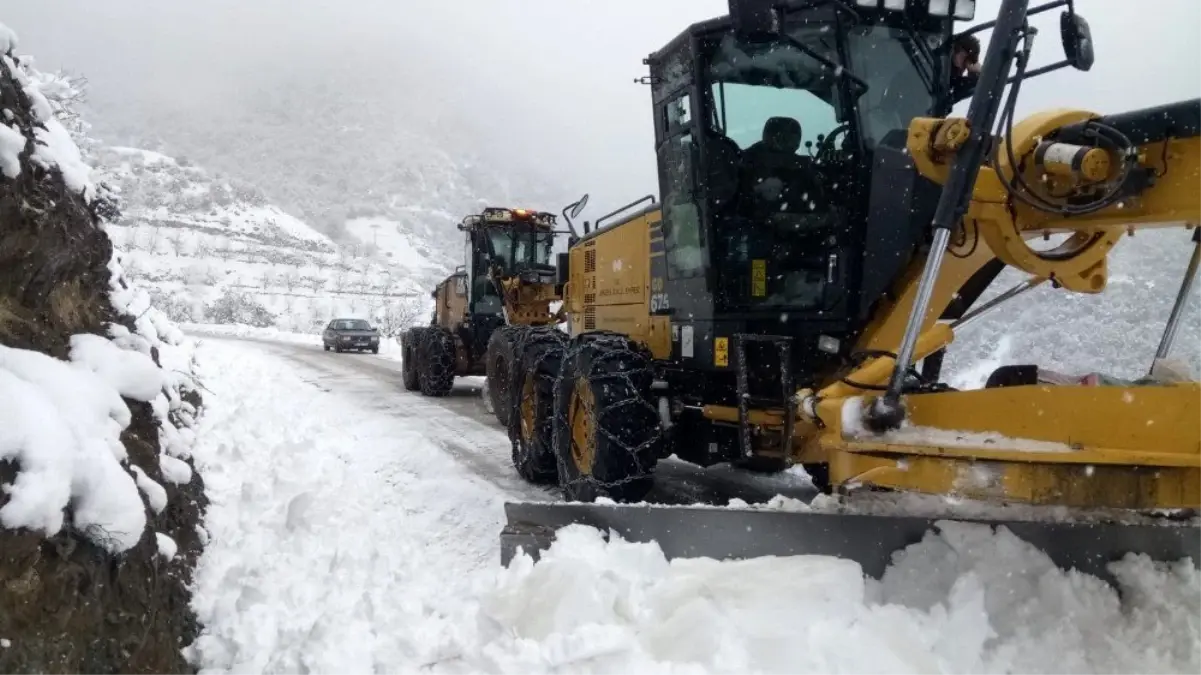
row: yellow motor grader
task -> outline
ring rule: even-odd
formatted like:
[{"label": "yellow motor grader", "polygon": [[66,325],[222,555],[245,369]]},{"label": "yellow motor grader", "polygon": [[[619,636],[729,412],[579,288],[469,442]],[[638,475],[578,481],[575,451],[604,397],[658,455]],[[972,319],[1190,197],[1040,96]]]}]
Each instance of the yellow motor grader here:
[{"label": "yellow motor grader", "polygon": [[[563,310],[551,307],[561,301],[564,279],[552,261],[556,221],[555,214],[520,208],[489,207],[464,218],[458,227],[465,235],[467,258],[464,265],[437,285],[432,292],[436,307],[430,325],[413,327],[402,335],[403,381],[406,389],[428,396],[445,396],[450,393],[456,376],[487,375],[488,393],[495,415],[502,425],[507,424],[508,403],[505,394],[509,378],[508,368],[525,329],[534,326],[552,326],[563,323]],[[564,209],[563,214],[570,226],[570,212],[579,213],[586,203],[586,198]]]},{"label": "yellow motor grader", "polygon": [[[1088,25],[1068,0],[1031,7],[1026,0],[1002,0],[997,18],[966,31],[993,30],[965,117],[952,117],[955,22],[975,18],[972,0],[730,0],[730,15],[693,25],[648,58],[661,201],[631,204],[622,219],[589,231],[571,245],[564,294],[570,335],[542,329],[518,357],[509,423],[515,466],[529,480],[562,486],[566,503],[508,505],[501,560],[549,545],[558,526],[587,523],[638,540],[657,540],[668,556],[729,557],[810,553],[850,557],[878,576],[894,551],[918,540],[942,518],[1002,524],[1047,552],[1057,564],[1104,575],[1106,562],[1127,552],[1201,562],[1201,384],[1158,377],[1099,385],[1055,382],[1036,366],[1003,366],[978,390],[956,390],[941,380],[942,356],[963,326],[1033,287],[1048,283],[1063,293],[1104,293],[1109,253],[1129,230],[1171,227],[1194,252],[1155,360],[1169,356],[1197,267],[1201,216],[1201,101],[1196,99],[1113,115],[1064,107],[1014,119],[1023,81],[1064,66],[1087,72],[1095,59]],[[775,471],[799,463],[839,506],[798,512],[640,505],[653,484],[657,461],[672,455],[702,466],[725,463]],[[1048,67],[1032,67],[1033,15],[1058,8],[1065,59]],[[1020,285],[985,302],[978,301],[1006,267],[1029,275]],[[1062,240],[1050,249],[1030,245],[1046,236]]]}]

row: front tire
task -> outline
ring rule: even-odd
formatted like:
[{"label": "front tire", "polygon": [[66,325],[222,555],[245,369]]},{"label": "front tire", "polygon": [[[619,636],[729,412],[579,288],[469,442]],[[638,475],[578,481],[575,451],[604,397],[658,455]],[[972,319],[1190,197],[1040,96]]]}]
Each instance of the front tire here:
[{"label": "front tire", "polygon": [[555,398],[554,445],[560,483],[568,500],[591,501],[603,496],[619,502],[640,502],[653,486],[653,472],[665,444],[657,409],[651,402],[650,389],[653,379],[651,356],[643,347],[623,336],[609,335],[586,335],[573,341],[564,356]]},{"label": "front tire", "polygon": [[452,336],[442,328],[430,328],[420,344],[421,361],[418,367],[420,393],[426,396],[443,397],[452,391],[455,374],[456,351]]},{"label": "front tire", "polygon": [[408,391],[418,391],[420,386],[417,365],[418,344],[419,346],[423,333],[422,327],[413,327],[401,339],[402,351],[402,381],[404,388]]},{"label": "front tire", "polygon": [[517,346],[519,356],[511,370],[508,387],[511,392],[508,431],[512,447],[512,462],[519,475],[532,484],[554,484],[559,474],[553,445],[554,437],[554,411],[555,389],[565,348],[566,335],[553,327],[531,329],[525,332]]},{"label": "front tire", "polygon": [[512,377],[519,354],[517,345],[529,329],[524,326],[511,326],[507,325],[499,328],[493,332],[489,339],[486,351],[485,360],[487,395],[494,415],[503,428],[508,428],[510,421]]}]

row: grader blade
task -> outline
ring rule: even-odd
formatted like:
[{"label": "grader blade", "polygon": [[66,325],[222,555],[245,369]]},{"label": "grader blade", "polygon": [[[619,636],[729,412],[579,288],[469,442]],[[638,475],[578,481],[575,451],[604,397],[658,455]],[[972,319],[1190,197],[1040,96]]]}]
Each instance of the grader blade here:
[{"label": "grader blade", "polygon": [[1161,525],[936,518],[722,508],[580,503],[521,503],[505,503],[507,523],[501,534],[501,561],[506,566],[521,550],[537,560],[540,552],[550,547],[558,529],[571,524],[590,526],[634,542],[657,542],[667,558],[743,559],[764,556],[820,555],[850,559],[860,564],[865,574],[880,579],[891,561],[894,553],[918,542],[939,523],[951,520],[1003,527],[1042,551],[1061,569],[1073,569],[1115,583],[1106,566],[1130,553],[1144,554],[1157,561],[1172,562],[1188,558],[1201,569],[1201,527],[1184,523],[1166,523]]}]

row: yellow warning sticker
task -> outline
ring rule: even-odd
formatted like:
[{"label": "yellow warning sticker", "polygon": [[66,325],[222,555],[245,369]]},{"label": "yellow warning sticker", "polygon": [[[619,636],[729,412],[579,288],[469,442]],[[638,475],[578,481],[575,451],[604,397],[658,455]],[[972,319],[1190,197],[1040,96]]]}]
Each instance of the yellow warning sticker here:
[{"label": "yellow warning sticker", "polygon": [[728,366],[728,358],[729,354],[727,337],[716,337],[714,343],[714,362],[716,366],[723,367]]},{"label": "yellow warning sticker", "polygon": [[766,296],[766,261],[763,259],[755,259],[751,261],[751,293],[753,297],[762,297]]}]

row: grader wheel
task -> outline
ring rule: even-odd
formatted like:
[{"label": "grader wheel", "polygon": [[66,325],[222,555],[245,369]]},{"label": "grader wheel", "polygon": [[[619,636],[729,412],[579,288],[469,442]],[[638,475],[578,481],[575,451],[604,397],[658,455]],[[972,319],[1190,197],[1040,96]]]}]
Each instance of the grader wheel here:
[{"label": "grader wheel", "polygon": [[508,431],[512,445],[512,460],[515,468],[523,479],[536,484],[554,484],[558,474],[553,447],[553,422],[555,387],[565,347],[566,336],[559,330],[552,328],[534,328],[525,333],[519,345],[520,355],[511,374],[509,389],[513,394],[510,404]]},{"label": "grader wheel", "polygon": [[428,328],[419,343],[418,349],[421,359],[418,365],[419,389],[424,396],[443,397],[452,391],[456,369],[455,365],[456,357],[454,341],[449,332],[439,328]]},{"label": "grader wheel", "polygon": [[491,334],[486,350],[485,361],[487,395],[494,415],[502,427],[508,428],[510,418],[511,406],[512,377],[519,354],[518,345],[529,328],[525,326],[503,326]]},{"label": "grader wheel", "polygon": [[561,484],[568,500],[592,501],[601,496],[620,502],[641,501],[653,486],[653,471],[665,445],[657,410],[649,395],[653,378],[650,357],[640,346],[621,336],[607,335],[593,337],[588,335],[574,341],[564,356],[555,402],[555,450]]},{"label": "grader wheel", "polygon": [[402,380],[404,388],[408,391],[416,391],[420,388],[418,368],[417,364],[418,358],[418,348],[424,333],[423,327],[415,327],[408,330],[402,338]]}]

